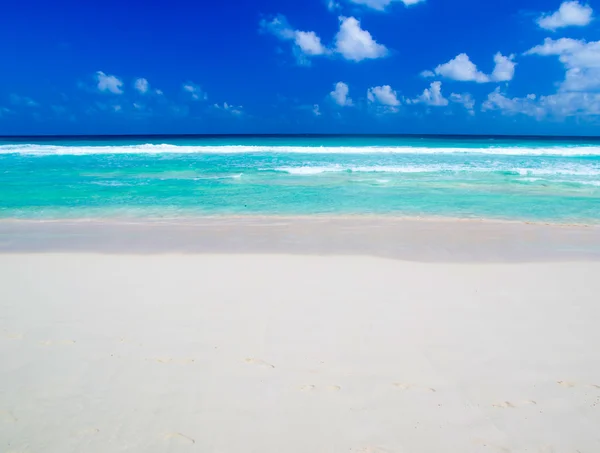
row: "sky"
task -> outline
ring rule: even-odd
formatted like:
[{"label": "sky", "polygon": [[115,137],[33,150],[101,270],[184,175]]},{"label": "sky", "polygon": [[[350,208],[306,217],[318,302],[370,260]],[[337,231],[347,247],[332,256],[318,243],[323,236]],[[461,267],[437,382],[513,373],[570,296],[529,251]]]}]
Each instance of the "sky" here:
[{"label": "sky", "polygon": [[147,2],[139,0],[105,0],[97,2],[35,0],[4,3],[0,17],[0,135],[70,134],[353,133],[600,135],[600,1],[506,0],[256,0]]}]

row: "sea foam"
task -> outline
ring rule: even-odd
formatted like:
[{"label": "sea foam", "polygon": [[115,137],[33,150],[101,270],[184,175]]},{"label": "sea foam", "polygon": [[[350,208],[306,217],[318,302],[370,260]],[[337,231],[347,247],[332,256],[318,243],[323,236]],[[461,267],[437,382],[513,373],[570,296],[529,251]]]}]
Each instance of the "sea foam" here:
[{"label": "sea foam", "polygon": [[294,175],[304,175],[308,176],[326,173],[340,173],[344,172],[353,173],[464,173],[470,172],[485,173],[505,173],[523,176],[533,175],[540,176],[562,175],[577,176],[600,176],[600,165],[555,164],[540,168],[516,167],[498,164],[491,166],[461,165],[447,165],[441,164],[419,165],[391,166],[376,165],[372,166],[358,166],[335,164],[336,165],[318,166],[279,167],[274,170]]},{"label": "sea foam", "polygon": [[470,154],[528,156],[600,156],[600,146],[583,145],[577,146],[560,146],[532,147],[519,146],[509,147],[505,146],[491,147],[423,147],[401,146],[267,146],[231,145],[205,145],[201,146],[162,144],[117,145],[112,146],[102,145],[88,146],[70,145],[70,146],[42,144],[6,144],[0,146],[0,154],[19,154],[43,156],[48,155],[84,155],[107,154],[235,154],[252,153],[256,154],[269,153],[292,154]]}]

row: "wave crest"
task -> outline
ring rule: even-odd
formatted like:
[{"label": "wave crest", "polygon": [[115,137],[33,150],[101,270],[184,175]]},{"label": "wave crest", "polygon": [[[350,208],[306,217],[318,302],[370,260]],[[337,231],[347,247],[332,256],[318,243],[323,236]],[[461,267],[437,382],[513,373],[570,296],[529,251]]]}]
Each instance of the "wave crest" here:
[{"label": "wave crest", "polygon": [[490,147],[470,148],[390,146],[359,146],[355,147],[341,146],[269,146],[247,145],[183,145],[161,144],[76,146],[28,144],[6,144],[0,146],[0,154],[17,154],[42,156],[49,155],[84,155],[107,154],[249,154],[273,153],[290,154],[471,154],[529,156],[600,156],[600,146],[559,146],[537,147]]},{"label": "wave crest", "polygon": [[304,175],[308,176],[326,173],[340,173],[344,172],[353,173],[446,173],[466,173],[470,172],[485,173],[501,173],[525,176],[531,175],[540,176],[562,175],[577,176],[600,176],[600,166],[571,165],[559,165],[542,168],[513,167],[499,166],[446,165],[441,164],[423,165],[390,166],[347,166],[339,165],[318,166],[279,167],[275,170],[294,175]]}]

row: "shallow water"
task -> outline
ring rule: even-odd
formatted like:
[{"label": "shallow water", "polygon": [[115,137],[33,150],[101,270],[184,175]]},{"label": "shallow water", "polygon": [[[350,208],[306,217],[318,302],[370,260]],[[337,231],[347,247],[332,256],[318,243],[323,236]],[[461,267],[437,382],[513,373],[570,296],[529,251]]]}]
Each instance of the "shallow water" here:
[{"label": "shallow water", "polygon": [[434,216],[600,223],[600,142],[592,139],[380,137],[165,137],[46,139],[0,139],[0,218],[184,217],[223,214],[271,214],[294,215],[327,214],[384,214],[406,216]]}]

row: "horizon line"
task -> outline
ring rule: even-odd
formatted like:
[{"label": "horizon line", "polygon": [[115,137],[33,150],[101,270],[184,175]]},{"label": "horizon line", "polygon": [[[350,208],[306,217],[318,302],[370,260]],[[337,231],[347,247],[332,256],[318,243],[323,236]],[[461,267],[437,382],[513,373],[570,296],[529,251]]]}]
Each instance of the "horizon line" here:
[{"label": "horizon line", "polygon": [[217,134],[50,134],[28,135],[0,135],[0,140],[47,139],[111,139],[121,138],[125,139],[146,138],[262,138],[331,138],[338,137],[377,138],[444,138],[471,139],[483,138],[492,139],[509,139],[513,138],[520,139],[564,140],[585,139],[600,140],[600,135],[535,135],[519,134],[515,135],[507,134],[411,134],[407,133],[361,134],[312,133],[263,133],[255,134],[245,133],[223,134]]}]

